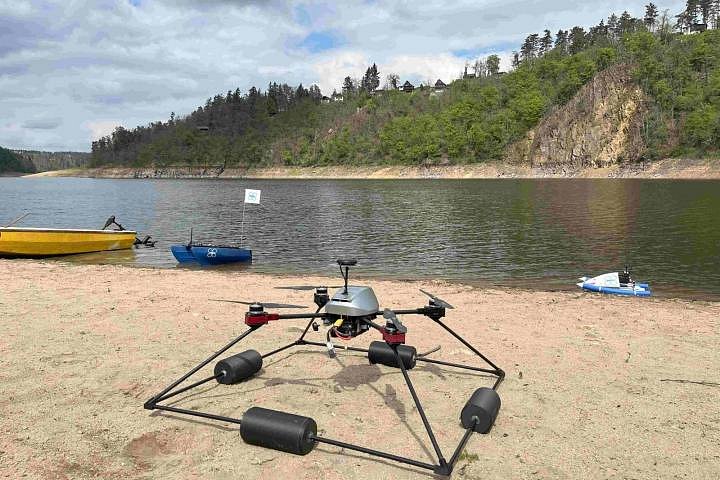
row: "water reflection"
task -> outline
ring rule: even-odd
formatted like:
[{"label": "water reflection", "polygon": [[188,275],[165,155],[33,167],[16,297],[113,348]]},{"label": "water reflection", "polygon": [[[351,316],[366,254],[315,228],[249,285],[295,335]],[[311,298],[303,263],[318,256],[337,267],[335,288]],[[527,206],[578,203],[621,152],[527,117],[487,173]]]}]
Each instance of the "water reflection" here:
[{"label": "water reflection", "polygon": [[481,284],[515,285],[542,288],[571,288],[578,275],[601,273],[631,264],[637,278],[649,280],[659,293],[720,299],[720,181],[598,180],[404,180],[400,181],[312,180],[191,180],[183,181],[2,178],[0,182],[0,222],[30,210],[34,214],[22,223],[27,226],[50,226],[70,228],[99,228],[111,213],[123,224],[159,239],[158,248],[74,256],[71,261],[90,263],[114,263],[176,267],[168,245],[187,242],[191,226],[197,240],[240,243],[244,188],[262,189],[262,205],[247,205],[244,235],[256,258],[248,270],[262,272],[335,274],[334,258],[353,255],[362,260],[358,275],[406,278],[436,277]]}]

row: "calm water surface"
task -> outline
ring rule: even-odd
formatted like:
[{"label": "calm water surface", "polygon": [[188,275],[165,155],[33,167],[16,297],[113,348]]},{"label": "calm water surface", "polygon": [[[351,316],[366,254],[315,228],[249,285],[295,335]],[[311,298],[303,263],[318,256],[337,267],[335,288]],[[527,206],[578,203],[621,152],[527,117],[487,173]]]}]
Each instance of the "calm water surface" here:
[{"label": "calm water surface", "polygon": [[720,300],[720,181],[634,180],[601,179],[583,180],[197,180],[120,180],[57,178],[0,178],[0,225],[27,211],[33,212],[20,225],[65,228],[101,228],[108,215],[115,215],[123,225],[159,240],[157,248],[66,257],[63,261],[176,267],[168,246],[188,239],[190,227],[194,227],[196,240],[236,243],[240,241],[244,188],[262,189],[262,205],[247,205],[244,242],[254,250],[254,264],[245,268],[256,272],[336,274],[335,258],[352,255],[360,260],[356,276],[403,278],[439,278],[483,285],[494,284],[544,289],[573,288],[577,277],[614,271],[630,263],[636,279],[649,281],[658,295]]}]

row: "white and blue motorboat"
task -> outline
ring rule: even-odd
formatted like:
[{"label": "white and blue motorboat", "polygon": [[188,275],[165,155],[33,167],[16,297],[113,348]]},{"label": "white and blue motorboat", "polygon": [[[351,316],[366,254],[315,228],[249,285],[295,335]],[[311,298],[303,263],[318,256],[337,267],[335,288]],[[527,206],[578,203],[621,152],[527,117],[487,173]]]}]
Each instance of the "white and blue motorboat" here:
[{"label": "white and blue motorboat", "polygon": [[577,286],[584,290],[589,291],[607,294],[630,296],[648,297],[652,295],[651,290],[648,283],[637,283],[630,278],[630,275],[626,267],[625,272],[616,272],[608,273],[591,278],[585,277],[580,277]]}]

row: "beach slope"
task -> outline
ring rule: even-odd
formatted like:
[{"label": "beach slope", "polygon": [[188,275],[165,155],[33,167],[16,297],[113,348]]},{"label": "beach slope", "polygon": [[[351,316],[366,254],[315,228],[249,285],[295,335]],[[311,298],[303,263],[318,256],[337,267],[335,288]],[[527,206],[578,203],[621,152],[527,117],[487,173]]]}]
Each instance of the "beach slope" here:
[{"label": "beach slope", "polygon": [[[59,262],[0,260],[0,433],[0,477],[56,479],[100,478],[387,479],[435,478],[425,471],[324,445],[304,457],[245,445],[235,426],[143,410],[144,401],[244,330],[242,305],[208,301],[212,298],[277,301],[312,305],[312,293],[272,289],[278,285],[337,282],[333,279],[277,277],[235,272],[69,265]],[[508,373],[499,390],[503,404],[494,429],[487,435],[473,435],[455,470],[454,479],[556,478],[720,478],[720,324],[720,304],[662,299],[615,298],[584,293],[481,289],[447,283],[370,281],[384,307],[417,307],[427,301],[417,288],[427,288],[456,306],[445,320]],[[299,348],[269,358],[258,376],[243,384],[228,386],[211,383],[167,401],[174,405],[238,417],[253,405],[314,417],[323,435],[431,462],[431,447],[399,370],[369,364],[364,356],[341,350],[334,360],[321,351]],[[463,404],[477,387],[492,385],[492,379],[438,366],[419,365],[410,372],[446,458],[463,435],[458,419]],[[440,344],[433,358],[482,366],[469,351],[424,317],[407,317],[408,341],[422,352]],[[278,321],[252,334],[233,353],[250,348],[266,352],[298,337],[305,321]],[[370,332],[350,342],[363,347],[379,336]],[[324,328],[310,337],[321,342]]]}]

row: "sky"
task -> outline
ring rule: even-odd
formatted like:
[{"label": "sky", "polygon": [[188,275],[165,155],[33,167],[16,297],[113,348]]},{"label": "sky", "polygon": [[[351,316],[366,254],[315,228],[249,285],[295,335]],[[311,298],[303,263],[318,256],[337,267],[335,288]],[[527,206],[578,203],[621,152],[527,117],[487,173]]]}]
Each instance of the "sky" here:
[{"label": "sky", "polygon": [[[121,126],[128,128],[168,119],[172,111],[179,117],[190,113],[212,96],[239,88],[244,92],[254,85],[264,91],[270,81],[308,85],[317,84],[326,96],[339,89],[345,76],[360,78],[368,66],[376,62],[382,82],[390,72],[414,83],[459,78],[466,62],[495,53],[502,58],[501,67],[507,71],[512,53],[528,34],[580,25],[588,28],[615,11],[619,15],[624,9],[641,18],[646,1],[466,0],[359,0],[355,1],[287,0],[74,0],[46,1],[0,0],[0,145],[10,148],[56,151],[89,151],[91,142]],[[673,15],[682,10],[682,1],[654,2]]]}]

